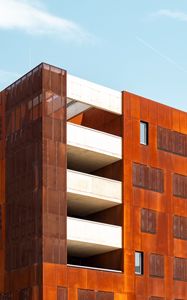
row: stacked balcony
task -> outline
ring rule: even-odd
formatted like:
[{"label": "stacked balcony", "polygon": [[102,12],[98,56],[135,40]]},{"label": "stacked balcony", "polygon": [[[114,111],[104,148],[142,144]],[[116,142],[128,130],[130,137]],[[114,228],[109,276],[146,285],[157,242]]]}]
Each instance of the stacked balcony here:
[{"label": "stacked balcony", "polygon": [[[100,268],[110,270],[121,271],[120,262],[119,265],[102,262],[107,257],[112,260],[121,252],[122,246],[122,224],[115,220],[114,214],[121,209],[122,201],[122,184],[120,180],[113,179],[99,174],[98,172],[122,160],[122,137],[92,128],[74,122],[74,116],[83,113],[91,108],[90,104],[93,100],[88,100],[84,101],[85,98],[80,94],[81,90],[80,86],[86,83],[78,81],[78,84],[73,76],[73,79],[78,86],[73,92],[71,88],[69,93],[67,115],[70,120],[67,124],[67,160],[68,164],[67,175],[67,205],[68,209],[67,228],[67,236],[68,264],[78,266]],[[110,100],[109,110],[113,109]],[[88,86],[86,94],[88,95],[90,86]],[[101,103],[99,99],[98,105]]]}]

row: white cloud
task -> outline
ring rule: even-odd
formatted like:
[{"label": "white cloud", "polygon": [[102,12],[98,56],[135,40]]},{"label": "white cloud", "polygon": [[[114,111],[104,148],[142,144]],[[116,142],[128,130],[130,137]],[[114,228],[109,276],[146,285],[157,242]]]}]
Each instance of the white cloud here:
[{"label": "white cloud", "polygon": [[186,13],[179,11],[174,11],[167,9],[164,9],[160,10],[153,15],[155,16],[168,17],[174,19],[178,19],[176,20],[187,22],[187,13]]},{"label": "white cloud", "polygon": [[83,29],[79,25],[72,21],[62,18],[56,16],[46,11],[42,5],[41,1],[29,0],[0,0],[0,29],[10,29],[8,30],[18,29],[30,34],[54,35],[59,37],[63,39],[71,39],[81,42],[90,40],[91,36]]}]

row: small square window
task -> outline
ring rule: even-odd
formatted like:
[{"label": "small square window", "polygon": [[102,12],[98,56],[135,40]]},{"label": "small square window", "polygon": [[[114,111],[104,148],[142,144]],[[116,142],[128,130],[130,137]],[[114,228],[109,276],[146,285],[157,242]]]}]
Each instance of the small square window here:
[{"label": "small square window", "polygon": [[148,145],[148,123],[146,122],[140,121],[140,144],[147,145]]},{"label": "small square window", "polygon": [[140,275],[144,274],[143,273],[143,252],[135,252],[135,274]]}]

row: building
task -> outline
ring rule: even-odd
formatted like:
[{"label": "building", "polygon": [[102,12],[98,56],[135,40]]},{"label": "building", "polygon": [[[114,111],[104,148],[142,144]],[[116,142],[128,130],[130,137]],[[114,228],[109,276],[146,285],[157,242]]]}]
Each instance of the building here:
[{"label": "building", "polygon": [[48,300],[167,300],[187,300],[187,113],[172,108],[127,92],[118,92],[72,76],[64,70],[42,63],[0,93],[0,222],[0,299],[35,300],[43,299]]}]

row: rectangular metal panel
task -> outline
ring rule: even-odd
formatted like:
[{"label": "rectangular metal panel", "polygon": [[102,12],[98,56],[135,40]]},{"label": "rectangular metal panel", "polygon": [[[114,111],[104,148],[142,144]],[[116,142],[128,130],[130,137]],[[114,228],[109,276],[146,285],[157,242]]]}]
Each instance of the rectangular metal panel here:
[{"label": "rectangular metal panel", "polygon": [[63,287],[57,287],[57,300],[68,300],[68,293],[67,288]]},{"label": "rectangular metal panel", "polygon": [[156,233],[156,212],[152,210],[148,210],[148,232],[154,234]]},{"label": "rectangular metal panel", "polygon": [[96,300],[114,300],[114,293],[110,292],[108,292],[98,291],[96,294]]},{"label": "rectangular metal panel", "polygon": [[78,289],[78,300],[96,300],[96,295],[95,291],[91,290]]},{"label": "rectangular metal panel", "polygon": [[161,127],[158,127],[157,130],[157,145],[158,149],[162,150],[186,157],[187,155],[187,135],[179,132],[173,131],[172,130]]},{"label": "rectangular metal panel", "polygon": [[149,261],[149,272],[150,276],[157,277],[164,277],[164,256],[156,254],[150,254]]},{"label": "rectangular metal panel", "polygon": [[138,187],[154,191],[162,193],[164,192],[164,177],[163,170],[136,163],[133,163],[133,185]]},{"label": "rectangular metal panel", "polygon": [[2,241],[2,205],[0,205],[0,244]]},{"label": "rectangular metal panel", "polygon": [[114,300],[114,293],[110,292],[102,291],[86,290],[80,289],[78,291],[78,300]]},{"label": "rectangular metal panel", "polygon": [[148,209],[146,209],[142,208],[141,211],[141,231],[143,232],[147,232],[148,230]]},{"label": "rectangular metal panel", "polygon": [[175,280],[186,281],[187,281],[187,259],[185,258],[174,257],[174,270],[173,275]]},{"label": "rectangular metal panel", "polygon": [[173,174],[173,195],[177,197],[185,198],[186,200],[187,196],[187,176],[186,176],[179,174],[175,174],[177,173]]},{"label": "rectangular metal panel", "polygon": [[13,294],[11,293],[3,293],[5,294],[0,294],[0,300],[13,300]]},{"label": "rectangular metal panel", "polygon": [[46,262],[60,264],[66,264],[67,260],[66,239],[66,222],[67,212],[66,189],[66,73],[64,70],[47,65],[44,65],[42,78],[43,82],[43,113],[42,124],[43,134],[42,136],[43,152],[42,162],[43,166],[43,206],[43,261]]},{"label": "rectangular metal panel", "polygon": [[5,101],[5,127],[6,131],[5,160],[5,168],[6,172],[5,185],[5,194],[6,200],[5,211],[6,233],[6,270],[9,271],[28,266],[36,263],[40,263],[42,259],[41,243],[41,187],[42,177],[41,173],[42,163],[42,123],[41,114],[34,115],[33,111],[39,109],[42,90],[42,65],[40,65],[4,91]]},{"label": "rectangular metal panel", "polygon": [[143,208],[142,210],[141,208],[141,231],[143,232],[152,233],[152,234],[156,233],[156,212],[152,210]]},{"label": "rectangular metal panel", "polygon": [[[66,141],[66,104],[66,72],[47,65],[42,64],[2,92],[5,105],[5,136],[3,142],[6,141],[5,148],[5,197],[6,201],[5,206],[6,238],[5,242],[6,250],[5,268],[9,273],[7,274],[5,284],[10,291],[13,286],[25,287],[22,283],[24,281],[14,274],[19,274],[21,268],[25,268],[25,274],[31,272],[32,265],[36,266],[35,274],[30,276],[30,285],[37,285],[37,297],[41,297],[42,271],[42,261],[61,263],[66,263],[66,159],[66,149],[65,145]],[[21,290],[20,294],[24,300],[23,290]]]},{"label": "rectangular metal panel", "polygon": [[181,217],[179,216],[174,216],[173,219],[173,234],[175,238],[179,238],[180,240],[181,236]]},{"label": "rectangular metal panel", "polygon": [[151,296],[150,298],[149,296],[149,300],[164,300],[166,298],[162,297]]},{"label": "rectangular metal panel", "polygon": [[32,300],[32,288],[24,288],[26,289],[22,289],[19,293],[19,300]]},{"label": "rectangular metal panel", "polygon": [[187,217],[181,217],[181,239],[186,240],[187,240]]}]

